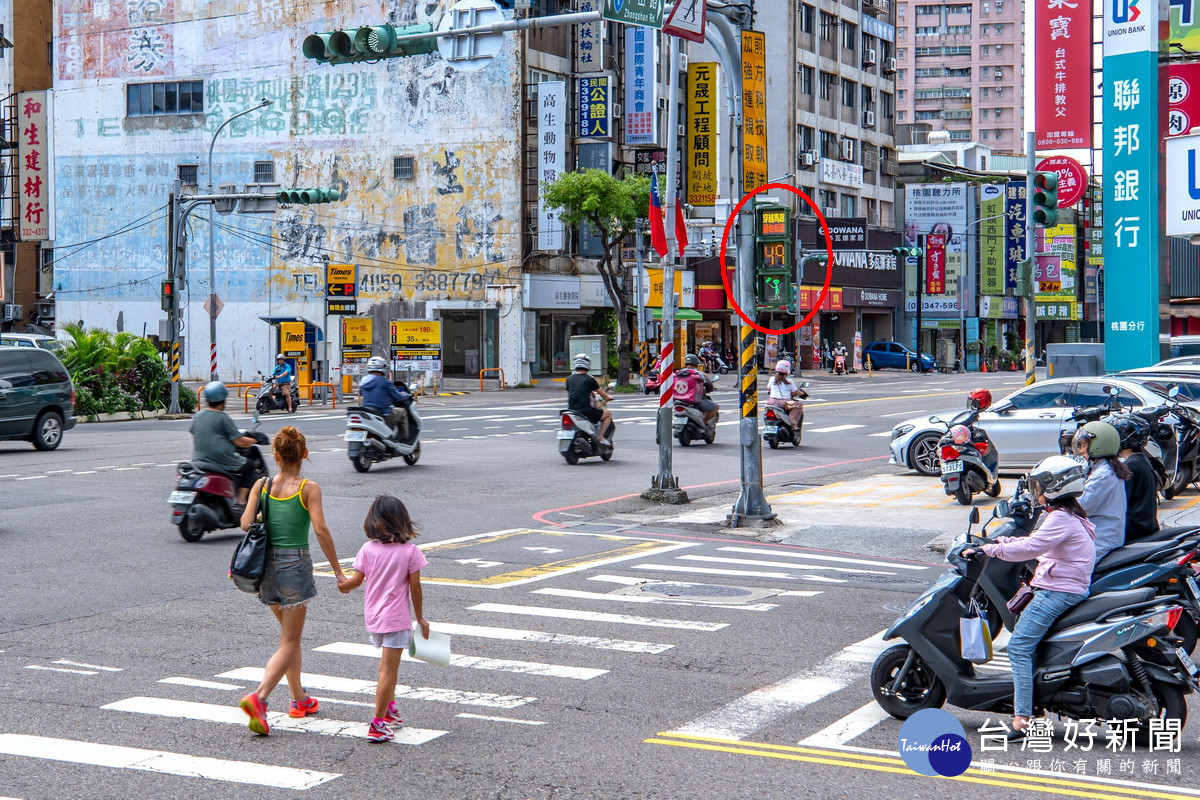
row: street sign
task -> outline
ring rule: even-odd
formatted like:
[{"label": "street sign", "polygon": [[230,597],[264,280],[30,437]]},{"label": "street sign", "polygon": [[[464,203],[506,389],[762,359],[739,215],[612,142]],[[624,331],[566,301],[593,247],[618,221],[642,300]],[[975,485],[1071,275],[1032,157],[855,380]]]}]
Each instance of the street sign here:
[{"label": "street sign", "polygon": [[[463,34],[438,38],[437,46],[442,58],[457,70],[467,72],[479,70],[488,65],[503,47],[505,39],[503,32],[480,34]],[[439,32],[501,23],[505,21],[501,8],[490,0],[459,0],[442,17],[438,27]]]},{"label": "street sign", "polygon": [[210,300],[206,299],[203,305],[205,312],[215,318],[219,317],[219,315],[224,306],[223,302],[219,296],[214,294],[210,298],[215,301],[215,313],[210,306]]},{"label": "street sign", "polygon": [[350,348],[363,347],[370,348],[373,343],[373,318],[347,318],[342,321],[342,343],[344,348]]},{"label": "street sign", "polygon": [[441,348],[441,320],[391,320],[390,325],[391,345],[401,347],[408,347]]},{"label": "street sign", "polygon": [[663,27],[664,7],[664,0],[603,0],[602,15],[603,19],[622,23],[659,29]]},{"label": "street sign", "polygon": [[742,192],[748,194],[767,182],[767,132],[765,34],[757,31],[742,31],[741,36],[743,132],[742,173]]},{"label": "street sign", "polygon": [[354,315],[358,314],[357,299],[343,300],[328,298],[326,300],[326,313],[329,315]]},{"label": "street sign", "polygon": [[672,35],[702,44],[705,39],[706,7],[706,0],[677,0],[662,30],[666,34]]},{"label": "street sign", "polygon": [[326,295],[327,299],[344,299],[356,297],[357,279],[357,266],[348,264],[331,264],[327,265]]}]

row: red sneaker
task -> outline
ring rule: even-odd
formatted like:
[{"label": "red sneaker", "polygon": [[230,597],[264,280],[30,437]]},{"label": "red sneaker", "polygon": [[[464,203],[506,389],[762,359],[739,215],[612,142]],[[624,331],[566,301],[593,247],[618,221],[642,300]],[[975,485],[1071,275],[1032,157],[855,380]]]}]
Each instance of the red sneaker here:
[{"label": "red sneaker", "polygon": [[298,701],[293,699],[288,713],[291,718],[302,718],[308,715],[316,714],[319,710],[319,703],[317,699],[311,695],[307,695],[303,700]]},{"label": "red sneaker", "polygon": [[387,707],[385,715],[383,719],[391,726],[398,726],[403,725],[403,720],[400,715],[399,710],[395,702],[396,701],[391,701]]},{"label": "red sneaker", "polygon": [[371,742],[386,742],[394,739],[394,734],[387,722],[383,719],[378,718],[374,718],[370,724],[366,738]]},{"label": "red sneaker", "polygon": [[251,731],[259,735],[269,735],[269,726],[267,720],[267,704],[258,698],[254,692],[243,697],[239,704],[242,709],[250,718],[248,726]]}]

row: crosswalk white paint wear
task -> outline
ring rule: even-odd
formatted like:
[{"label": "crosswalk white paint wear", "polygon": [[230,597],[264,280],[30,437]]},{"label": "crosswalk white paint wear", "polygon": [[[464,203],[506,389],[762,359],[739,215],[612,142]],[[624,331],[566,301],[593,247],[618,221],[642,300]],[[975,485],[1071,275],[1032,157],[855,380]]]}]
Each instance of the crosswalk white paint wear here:
[{"label": "crosswalk white paint wear", "polygon": [[710,602],[695,602],[680,598],[648,596],[621,595],[552,588],[543,588],[530,593],[573,598],[623,603],[699,606],[704,606],[729,610],[767,611],[777,607],[777,605],[764,603],[735,605],[717,604]]},{"label": "crosswalk white paint wear", "polygon": [[[451,656],[450,666],[455,667],[508,672],[520,674],[581,680],[588,680],[606,674],[609,670],[602,669],[564,666],[544,663],[515,660],[497,659],[455,654]],[[341,642],[336,642],[312,648],[317,652],[324,652],[348,655],[380,658],[381,649],[365,644]],[[420,665],[421,662],[409,660],[408,664]]]},{"label": "crosswalk white paint wear", "polygon": [[892,717],[876,703],[872,701],[823,729],[801,740],[798,745],[823,746],[839,746],[863,734],[881,722]]},{"label": "crosswalk white paint wear", "polygon": [[[536,698],[511,695],[501,695],[484,692],[425,687],[415,687],[397,683],[395,693],[396,699],[424,700],[454,704],[470,705],[500,708],[514,708],[534,702]],[[302,684],[309,690],[330,691],[342,693],[375,695],[376,681],[309,673],[301,673]],[[247,667],[224,672],[215,677],[257,683],[262,680],[265,669]]]},{"label": "crosswalk white paint wear", "polygon": [[704,631],[715,631],[727,627],[729,623],[713,623],[685,620],[674,620],[623,615],[581,610],[551,608],[493,603],[483,603],[468,607],[468,610],[483,611],[521,615],[527,615],[622,624]]},{"label": "crosswalk white paint wear", "polygon": [[787,715],[809,706],[863,678],[878,654],[894,643],[884,641],[880,633],[844,648],[829,658],[782,681],[750,693],[677,729],[678,733],[716,738],[743,739],[759,729]]},{"label": "crosswalk white paint wear", "polygon": [[[809,552],[798,552],[779,549],[770,551],[770,556],[821,561],[827,561],[868,566],[882,566],[897,569],[915,570],[919,571],[928,569],[927,565],[914,565],[895,562],[831,556]],[[765,552],[760,548],[752,548],[733,546],[719,547],[718,551],[757,554],[761,555]]]},{"label": "crosswalk white paint wear", "polygon": [[294,790],[306,790],[338,778],[340,774],[254,763],[195,756],[148,749],[117,746],[68,739],[0,733],[0,754],[106,767],[175,775]]},{"label": "crosswalk white paint wear", "polygon": [[[212,704],[151,697],[132,697],[100,707],[104,709],[161,717],[187,719],[236,725],[245,728],[248,716],[237,706]],[[283,731],[309,732],[324,735],[361,738],[365,736],[368,724],[365,720],[343,721],[321,716],[311,716],[295,719],[285,713],[271,712],[266,716],[272,732]],[[402,744],[419,745],[444,735],[447,731],[431,730],[401,726],[395,729],[395,741]]]},{"label": "crosswalk white paint wear", "polygon": [[661,653],[672,648],[672,644],[657,643],[555,633],[529,630],[449,623],[432,623],[433,630],[453,635],[560,645],[573,645],[605,650],[639,653]]}]

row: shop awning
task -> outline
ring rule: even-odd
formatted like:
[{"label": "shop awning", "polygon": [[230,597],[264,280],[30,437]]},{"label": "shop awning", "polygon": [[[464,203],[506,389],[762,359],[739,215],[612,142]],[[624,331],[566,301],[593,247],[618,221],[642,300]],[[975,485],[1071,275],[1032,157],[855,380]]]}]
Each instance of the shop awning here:
[{"label": "shop awning", "polygon": [[311,321],[299,316],[261,316],[258,318],[272,326],[276,326],[282,322],[302,322],[309,327],[315,328],[316,334],[316,341],[324,341],[324,336],[322,327]]},{"label": "shop awning", "polygon": [[[675,312],[675,320],[691,320],[698,321],[703,320],[702,315],[697,311],[690,309],[677,309]],[[658,320],[662,320],[662,309],[656,307],[650,309],[652,314],[652,319]]]}]

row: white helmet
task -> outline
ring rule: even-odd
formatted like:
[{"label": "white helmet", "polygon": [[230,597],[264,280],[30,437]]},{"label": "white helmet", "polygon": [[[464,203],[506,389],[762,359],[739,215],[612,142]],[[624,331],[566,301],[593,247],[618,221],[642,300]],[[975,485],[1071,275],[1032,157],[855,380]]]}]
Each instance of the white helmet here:
[{"label": "white helmet", "polygon": [[579,369],[590,370],[591,359],[586,354],[580,353],[575,356],[573,360],[573,369]]},{"label": "white helmet", "polygon": [[278,353],[276,356],[276,360],[283,360],[287,357],[282,353]]},{"label": "white helmet", "polygon": [[1030,471],[1029,480],[1032,491],[1039,491],[1049,499],[1076,498],[1083,494],[1087,474],[1086,467],[1075,459],[1061,455],[1055,455],[1042,460]]},{"label": "white helmet", "polygon": [[367,361],[367,372],[385,372],[387,368],[387,363],[382,357],[374,356]]}]

